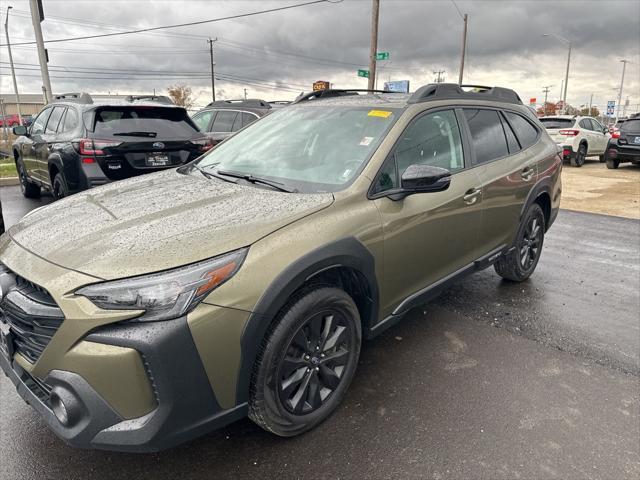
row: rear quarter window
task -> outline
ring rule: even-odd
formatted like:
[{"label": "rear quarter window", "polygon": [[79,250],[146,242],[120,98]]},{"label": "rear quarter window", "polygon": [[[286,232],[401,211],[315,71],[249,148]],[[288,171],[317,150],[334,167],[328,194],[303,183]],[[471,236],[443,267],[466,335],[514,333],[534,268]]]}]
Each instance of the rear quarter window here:
[{"label": "rear quarter window", "polygon": [[183,108],[144,106],[130,106],[121,107],[111,106],[97,109],[94,113],[92,131],[98,136],[127,136],[127,134],[136,134],[132,136],[146,136],[150,138],[176,138],[191,137],[198,133],[198,129]]},{"label": "rear quarter window", "polygon": [[509,123],[512,127],[516,136],[523,150],[532,145],[537,141],[539,133],[537,128],[536,128],[527,120],[523,117],[513,112],[504,112]]}]

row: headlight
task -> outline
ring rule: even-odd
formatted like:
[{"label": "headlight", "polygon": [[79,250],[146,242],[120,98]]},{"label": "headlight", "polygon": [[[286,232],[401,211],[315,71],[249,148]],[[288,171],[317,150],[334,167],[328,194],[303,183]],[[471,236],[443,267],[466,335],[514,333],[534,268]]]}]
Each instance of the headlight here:
[{"label": "headlight", "polygon": [[192,310],[209,293],[234,275],[240,267],[246,255],[247,249],[241,249],[212,259],[168,271],[91,285],[79,289],[74,293],[86,297],[98,307],[107,310],[145,310],[144,314],[134,320],[140,321],[163,320],[176,318]]}]

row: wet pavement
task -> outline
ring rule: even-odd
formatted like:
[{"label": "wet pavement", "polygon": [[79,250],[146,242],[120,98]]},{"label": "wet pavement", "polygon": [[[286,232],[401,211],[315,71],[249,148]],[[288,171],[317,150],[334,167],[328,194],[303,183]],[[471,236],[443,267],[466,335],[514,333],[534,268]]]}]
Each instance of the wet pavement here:
[{"label": "wet pavement", "polygon": [[[503,479],[598,478],[624,479],[640,477],[640,385],[639,381],[640,323],[640,221],[563,211],[546,238],[542,259],[531,281],[517,285],[502,282],[492,269],[478,273],[455,286],[364,347],[358,372],[342,406],[329,420],[304,436],[286,440],[274,437],[245,420],[174,449],[156,454],[136,455],[70,449],[49,432],[31,408],[21,402],[7,378],[0,378],[0,478],[120,478],[124,479],[223,478],[478,478]],[[0,194],[8,226],[31,208],[39,206],[41,201],[23,202],[16,187],[1,187]]]}]

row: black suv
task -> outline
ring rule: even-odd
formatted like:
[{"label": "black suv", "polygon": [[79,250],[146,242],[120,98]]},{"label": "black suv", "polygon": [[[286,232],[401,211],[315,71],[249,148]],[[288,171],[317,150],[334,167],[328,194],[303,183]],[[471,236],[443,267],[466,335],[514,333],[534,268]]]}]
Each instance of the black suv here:
[{"label": "black suv", "polygon": [[640,114],[636,114],[620,123],[618,132],[615,132],[609,140],[606,151],[605,156],[606,163],[608,168],[613,169],[618,168],[619,164],[625,162],[631,162],[634,164],[640,164]]},{"label": "black suv", "polygon": [[34,120],[30,127],[18,126],[13,129],[14,134],[19,136],[12,149],[24,197],[33,198],[39,196],[42,188],[49,190],[58,198],[112,181],[178,166],[195,159],[212,146],[212,142],[200,133],[184,108],[175,106],[168,97],[156,96],[130,96],[122,100],[95,101],[88,93],[75,93],[56,96],[55,101],[45,107]]},{"label": "black suv", "polygon": [[282,102],[269,102],[257,99],[249,99],[245,100],[226,100],[213,102],[191,117],[201,131],[207,134],[213,143],[216,144],[227,138],[233,133],[241,129],[275,109],[283,106]]}]

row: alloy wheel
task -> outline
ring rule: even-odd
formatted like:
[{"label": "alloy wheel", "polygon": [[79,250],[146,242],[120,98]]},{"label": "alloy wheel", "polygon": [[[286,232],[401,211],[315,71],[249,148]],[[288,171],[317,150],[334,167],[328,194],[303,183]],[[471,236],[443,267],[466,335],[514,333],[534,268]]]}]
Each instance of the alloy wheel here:
[{"label": "alloy wheel", "polygon": [[520,249],[520,259],[521,265],[526,272],[535,262],[539,254],[543,236],[542,225],[538,217],[533,216],[528,223],[523,233]]},{"label": "alloy wheel", "polygon": [[355,333],[352,325],[340,311],[331,309],[312,315],[298,330],[290,341],[280,362],[277,374],[279,399],[286,410],[297,415],[305,415],[317,410],[327,401],[340,384],[347,367],[354,359],[353,351],[351,347]]}]

